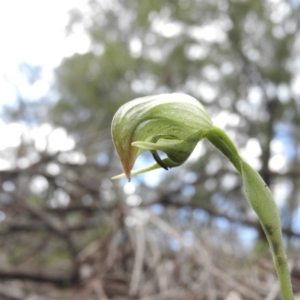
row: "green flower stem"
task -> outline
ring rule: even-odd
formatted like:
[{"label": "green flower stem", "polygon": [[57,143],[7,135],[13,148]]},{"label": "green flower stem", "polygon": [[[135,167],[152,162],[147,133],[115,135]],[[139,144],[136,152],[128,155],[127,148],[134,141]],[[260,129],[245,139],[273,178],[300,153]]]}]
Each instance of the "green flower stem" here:
[{"label": "green flower stem", "polygon": [[220,151],[230,160],[235,167],[239,174],[242,176],[242,172],[240,162],[240,158],[237,150],[235,146],[226,133],[221,129],[217,127],[213,127],[206,135],[206,138]]},{"label": "green flower stem", "polygon": [[241,159],[242,175],[246,196],[250,204],[258,216],[261,224],[266,236],[272,252],[273,260],[278,276],[280,283],[282,296],[284,300],[290,300],[294,299],[287,259],[282,238],[281,223],[277,207],[272,195],[269,189],[259,174],[248,164]]},{"label": "green flower stem", "polygon": [[220,150],[233,164],[241,176],[243,180],[247,200],[258,216],[270,246],[274,264],[279,278],[283,300],[290,300],[294,299],[287,259],[282,238],[281,223],[277,207],[272,195],[269,189],[259,174],[251,166],[241,159],[234,144],[226,134],[225,132],[218,128],[215,127],[210,130],[206,136],[208,140]]}]

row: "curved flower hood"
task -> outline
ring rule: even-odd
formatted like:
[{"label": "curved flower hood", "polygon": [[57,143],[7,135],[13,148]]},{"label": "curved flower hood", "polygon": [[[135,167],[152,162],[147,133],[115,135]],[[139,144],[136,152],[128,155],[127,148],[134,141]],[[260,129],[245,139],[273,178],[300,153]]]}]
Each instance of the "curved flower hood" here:
[{"label": "curved flower hood", "polygon": [[[114,117],[112,123],[112,133],[113,141],[123,167],[126,176],[130,181],[132,167],[138,155],[144,151],[150,150],[157,163],[150,168],[152,169],[162,167],[166,169],[180,165],[188,158],[196,145],[213,126],[211,119],[202,104],[194,98],[185,94],[174,93],[140,98],[130,101],[119,108]],[[165,152],[168,158],[161,161],[156,151],[159,150]]]}]

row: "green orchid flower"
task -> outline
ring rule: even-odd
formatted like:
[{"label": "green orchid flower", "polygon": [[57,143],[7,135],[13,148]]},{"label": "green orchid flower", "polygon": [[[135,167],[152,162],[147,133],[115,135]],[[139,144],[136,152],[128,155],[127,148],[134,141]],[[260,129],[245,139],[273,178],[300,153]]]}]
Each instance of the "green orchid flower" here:
[{"label": "green orchid flower", "polygon": [[[116,112],[112,122],[112,135],[115,146],[124,170],[124,174],[114,177],[115,179],[126,176],[130,181],[131,175],[137,174],[162,167],[166,169],[181,165],[190,155],[199,141],[206,135],[213,126],[210,117],[201,103],[192,97],[184,94],[175,93],[173,94],[164,94],[156,96],[145,97],[136,99],[125,104]],[[131,172],[134,163],[139,155],[146,150],[150,150],[156,162],[157,163],[149,167]],[[161,160],[157,151],[163,151],[168,156],[163,160]]]},{"label": "green orchid flower", "polygon": [[[281,292],[284,300],[293,300],[293,294],[287,260],[282,239],[280,218],[275,201],[270,191],[258,173],[241,158],[234,144],[223,130],[214,126],[209,115],[201,103],[192,97],[184,94],[175,93],[139,98],[131,101],[119,108],[112,121],[112,135],[114,144],[125,173],[112,178],[114,179],[126,177],[130,180],[131,176],[159,168],[169,169],[183,164],[191,154],[198,142],[204,138],[208,139],[212,144],[230,160],[243,180],[246,198],[258,217],[268,240],[281,286]],[[147,149],[151,152],[156,163],[145,168],[132,171],[133,166],[138,156]],[[160,158],[157,151],[162,151],[168,156],[164,159]]]}]

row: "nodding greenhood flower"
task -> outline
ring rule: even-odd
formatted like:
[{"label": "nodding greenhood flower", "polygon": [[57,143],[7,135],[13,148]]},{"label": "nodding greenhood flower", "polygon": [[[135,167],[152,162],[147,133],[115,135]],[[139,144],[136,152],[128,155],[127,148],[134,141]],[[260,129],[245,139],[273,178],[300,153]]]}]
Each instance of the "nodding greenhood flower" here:
[{"label": "nodding greenhood flower", "polygon": [[[200,102],[188,95],[175,93],[173,94],[164,94],[136,99],[125,104],[116,112],[112,122],[112,133],[113,141],[123,167],[125,173],[114,177],[114,179],[126,176],[130,181],[131,175],[137,174],[162,167],[166,169],[178,166],[185,162],[192,152],[199,141],[212,129],[213,125],[210,117]],[[143,169],[131,171],[137,157],[145,150],[150,150],[156,162],[156,164]],[[156,151],[163,151],[168,157],[162,160]]]},{"label": "nodding greenhood flower", "polygon": [[[188,95],[175,93],[139,98],[125,104],[116,113],[112,122],[112,135],[114,143],[125,173],[113,178],[127,177],[130,181],[130,176],[162,167],[166,169],[178,166],[185,162],[192,152],[199,141],[205,137],[230,160],[243,180],[247,199],[257,214],[259,218],[271,248],[274,262],[280,282],[283,299],[292,300],[293,294],[288,265],[281,234],[281,224],[276,204],[267,186],[257,172],[241,158],[234,144],[223,130],[213,126],[211,119],[202,105],[195,99]],[[131,171],[136,159],[140,153],[147,150],[151,152],[157,164],[138,170]],[[162,160],[156,151],[163,151],[168,157]]]}]

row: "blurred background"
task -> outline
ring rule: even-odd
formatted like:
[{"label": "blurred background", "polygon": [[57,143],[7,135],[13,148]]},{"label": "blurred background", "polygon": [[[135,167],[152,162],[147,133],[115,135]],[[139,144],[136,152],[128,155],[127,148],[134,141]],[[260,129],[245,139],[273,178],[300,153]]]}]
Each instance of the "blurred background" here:
[{"label": "blurred background", "polygon": [[[170,299],[228,299],[280,299],[276,275],[266,241],[257,218],[245,199],[240,178],[225,158],[205,140],[200,143],[184,166],[167,171],[159,170],[135,177],[130,184],[126,180],[112,181],[111,177],[122,172],[110,135],[111,120],[118,107],[134,98],[161,93],[180,92],[192,95],[205,105],[216,125],[224,129],[235,142],[243,157],[258,170],[273,192],[281,214],[284,240],[288,254],[295,293],[300,292],[300,79],[300,2],[296,0],[210,0],[137,1],[127,0],[26,0],[0,1],[0,299],[102,299],[141,299],[145,300]],[[146,152],[136,163],[136,168],[151,164],[154,159]]]}]

